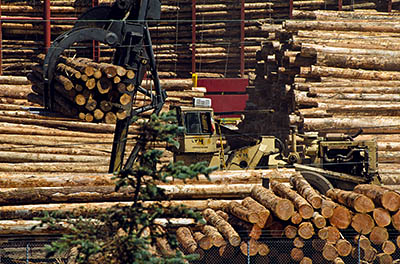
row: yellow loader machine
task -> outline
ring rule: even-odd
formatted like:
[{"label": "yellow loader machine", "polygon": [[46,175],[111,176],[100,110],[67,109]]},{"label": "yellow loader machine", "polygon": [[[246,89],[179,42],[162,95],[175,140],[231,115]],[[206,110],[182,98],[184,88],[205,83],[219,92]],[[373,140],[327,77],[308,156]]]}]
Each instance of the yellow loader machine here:
[{"label": "yellow loader machine", "polygon": [[329,134],[324,137],[320,137],[315,133],[303,135],[298,134],[296,128],[292,128],[291,136],[286,145],[274,136],[262,136],[258,138],[252,138],[225,127],[215,118],[211,104],[211,100],[206,98],[194,98],[192,107],[174,106],[176,112],[179,125],[183,127],[183,133],[178,136],[179,148],[172,148],[175,161],[182,161],[186,164],[201,161],[207,161],[210,166],[217,166],[221,169],[233,170],[244,169],[254,169],[287,167],[296,168],[315,188],[324,193],[329,189],[335,187],[350,190],[356,185],[362,183],[379,183],[377,168],[377,150],[375,141],[353,140],[359,133],[353,136],[338,134]]}]

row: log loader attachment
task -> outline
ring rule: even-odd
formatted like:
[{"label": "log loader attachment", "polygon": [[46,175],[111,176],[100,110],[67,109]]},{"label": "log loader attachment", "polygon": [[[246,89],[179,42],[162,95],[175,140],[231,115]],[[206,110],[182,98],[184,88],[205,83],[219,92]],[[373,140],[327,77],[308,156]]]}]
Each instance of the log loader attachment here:
[{"label": "log loader attachment", "polygon": [[[54,75],[58,61],[63,52],[69,49],[75,44],[96,41],[115,49],[113,64],[125,67],[134,71],[135,78],[121,80],[127,85],[134,85],[134,90],[125,92],[133,99],[125,105],[120,104],[115,106],[127,112],[127,118],[117,121],[115,131],[109,172],[116,172],[131,167],[143,144],[136,145],[124,166],[123,165],[125,149],[129,126],[133,121],[135,117],[145,112],[152,111],[158,115],[167,97],[165,91],[161,88],[157,71],[148,24],[148,20],[156,20],[160,18],[161,4],[159,0],[118,0],[110,6],[99,6],[90,9],[80,16],[71,30],[61,35],[54,40],[46,55],[43,66],[44,88],[44,105],[47,110],[53,110],[54,98]],[[154,87],[148,90],[140,86],[147,70],[149,72],[148,77],[152,79]],[[138,94],[147,97],[150,103],[137,107],[134,101]]]},{"label": "log loader attachment", "polygon": [[379,184],[379,179],[377,167],[377,149],[375,141],[367,140],[354,140],[362,131],[352,136],[341,134],[328,134],[321,138],[315,133],[303,135],[299,134],[296,129],[292,128],[290,141],[285,144],[273,136],[262,136],[258,138],[252,138],[224,127],[214,115],[210,99],[194,99],[194,107],[175,106],[179,125],[183,128],[183,133],[178,136],[179,148],[170,148],[174,153],[174,161],[182,161],[187,164],[206,160],[210,165],[229,170],[292,167],[301,172],[310,184],[323,193],[334,187],[349,190],[353,189],[355,185],[363,183],[371,183]]}]

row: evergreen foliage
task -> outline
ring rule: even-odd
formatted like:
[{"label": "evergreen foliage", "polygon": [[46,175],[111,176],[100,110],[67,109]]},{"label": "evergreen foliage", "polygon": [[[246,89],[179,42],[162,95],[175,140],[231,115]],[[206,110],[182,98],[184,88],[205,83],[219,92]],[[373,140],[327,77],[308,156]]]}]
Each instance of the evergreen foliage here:
[{"label": "evergreen foliage", "polygon": [[[174,139],[182,128],[178,127],[174,113],[170,111],[157,116],[153,115],[147,120],[140,124],[140,132],[137,141],[140,150],[131,168],[124,169],[115,175],[116,183],[115,187],[116,191],[128,188],[134,190],[133,202],[131,206],[115,206],[106,211],[88,211],[77,215],[73,213],[65,214],[56,213],[40,218],[42,225],[47,225],[51,228],[67,227],[69,232],[48,247],[48,256],[67,252],[74,257],[76,263],[110,263],[117,264],[140,263],[185,263],[189,260],[195,259],[196,255],[184,256],[177,248],[177,243],[174,232],[169,232],[169,226],[160,226],[154,222],[156,218],[175,217],[190,217],[202,222],[201,214],[183,206],[164,208],[159,202],[144,206],[144,201],[163,201],[168,200],[168,196],[158,187],[156,183],[168,182],[175,178],[183,180],[195,178],[200,174],[208,175],[216,168],[208,168],[205,163],[199,163],[186,166],[181,163],[170,163],[162,166],[160,160],[164,152],[155,148],[153,143],[162,141],[170,145],[178,146],[178,142]],[[156,246],[162,241],[167,241],[172,250],[162,255]]]}]

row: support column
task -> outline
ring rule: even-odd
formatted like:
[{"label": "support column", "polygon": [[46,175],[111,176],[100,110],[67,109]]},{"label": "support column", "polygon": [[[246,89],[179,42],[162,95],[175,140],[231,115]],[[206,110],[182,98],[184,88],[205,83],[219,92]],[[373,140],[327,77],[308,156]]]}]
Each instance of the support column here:
[{"label": "support column", "polygon": [[50,0],[44,0],[44,12],[43,16],[44,20],[44,45],[45,51],[47,54],[47,51],[49,48],[51,44],[51,19],[50,4]]},{"label": "support column", "polygon": [[240,31],[240,73],[242,78],[244,77],[245,59],[245,51],[244,53],[245,45],[245,4],[245,0],[241,0],[241,15],[240,20],[241,18]]},{"label": "support column", "polygon": [[196,46],[195,48],[196,42],[196,0],[192,0],[192,74],[196,73]]}]

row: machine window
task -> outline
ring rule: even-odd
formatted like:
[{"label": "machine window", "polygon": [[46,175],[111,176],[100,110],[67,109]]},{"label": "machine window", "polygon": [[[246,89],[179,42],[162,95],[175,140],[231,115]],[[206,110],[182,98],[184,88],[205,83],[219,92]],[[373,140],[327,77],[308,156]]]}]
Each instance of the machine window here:
[{"label": "machine window", "polygon": [[189,134],[211,134],[212,132],[211,119],[211,114],[208,112],[189,112],[185,113],[185,123],[186,133]]}]

